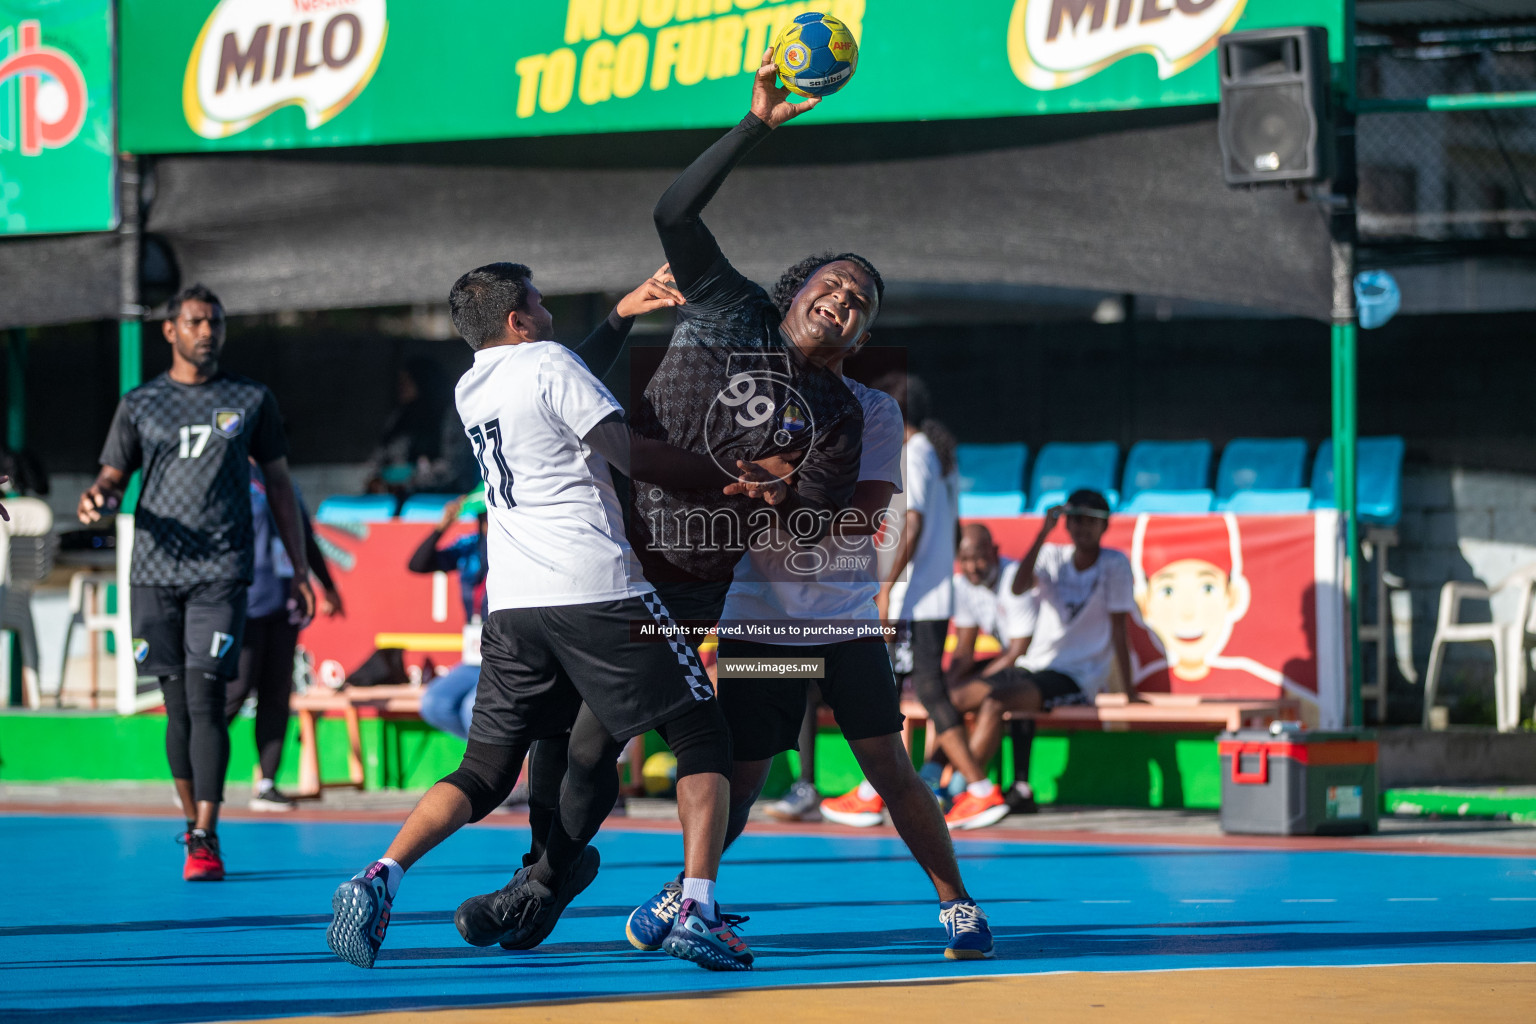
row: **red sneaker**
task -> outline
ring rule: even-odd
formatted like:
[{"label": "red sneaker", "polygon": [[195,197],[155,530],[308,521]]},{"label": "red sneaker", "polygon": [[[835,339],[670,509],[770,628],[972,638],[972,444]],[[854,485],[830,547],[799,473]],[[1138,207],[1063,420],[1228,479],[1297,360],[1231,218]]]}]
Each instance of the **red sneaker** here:
[{"label": "red sneaker", "polygon": [[855,789],[839,797],[826,799],[820,802],[820,809],[824,818],[835,823],[855,827],[871,827],[881,824],[884,819],[884,802],[877,794],[866,799],[859,795],[859,790]]},{"label": "red sneaker", "polygon": [[179,839],[188,847],[183,873],[184,881],[215,881],[224,879],[224,865],[220,855],[217,837],[208,833],[201,829],[196,829],[185,834]]},{"label": "red sneaker", "polygon": [[949,813],[944,818],[950,830],[980,828],[992,825],[1000,821],[1011,812],[1006,799],[995,784],[986,796],[978,797],[968,791],[963,792],[957,799]]}]

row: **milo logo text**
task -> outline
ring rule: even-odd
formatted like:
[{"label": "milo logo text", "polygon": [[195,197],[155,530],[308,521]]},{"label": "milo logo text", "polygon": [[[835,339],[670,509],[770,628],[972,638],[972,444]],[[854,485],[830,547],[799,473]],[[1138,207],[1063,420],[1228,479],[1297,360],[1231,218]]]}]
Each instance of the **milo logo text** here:
[{"label": "milo logo text", "polygon": [[1015,0],[1008,31],[1009,60],[1018,79],[1029,87],[1046,91],[1074,84],[1131,55],[1144,53],[1155,59],[1159,77],[1165,79],[1186,70],[1214,49],[1218,37],[1233,29],[1245,8],[1246,0]]}]

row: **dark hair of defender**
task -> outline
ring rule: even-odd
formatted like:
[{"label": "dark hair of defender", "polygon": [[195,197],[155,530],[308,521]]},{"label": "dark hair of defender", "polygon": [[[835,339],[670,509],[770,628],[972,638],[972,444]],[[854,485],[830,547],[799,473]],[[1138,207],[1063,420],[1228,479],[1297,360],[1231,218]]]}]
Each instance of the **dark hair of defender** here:
[{"label": "dark hair of defender", "polygon": [[827,264],[842,261],[852,262],[862,268],[874,281],[877,294],[877,301],[883,299],[884,286],[882,277],[876,268],[866,258],[854,253],[823,253],[806,257],[785,271],[773,288],[772,299],[781,316],[786,315],[796,295],[811,275]]},{"label": "dark hair of defender", "polygon": [[165,319],[173,321],[178,317],[184,303],[188,301],[200,301],[216,308],[221,315],[223,310],[222,304],[216,295],[208,288],[200,283],[194,283],[175,294],[167,303],[167,314]]},{"label": "dark hair of defender", "polygon": [[533,274],[526,265],[498,261],[463,274],[452,287],[449,298],[450,314],[453,325],[473,350],[479,350],[487,343],[504,337],[509,314],[525,309],[528,296],[527,284]]}]

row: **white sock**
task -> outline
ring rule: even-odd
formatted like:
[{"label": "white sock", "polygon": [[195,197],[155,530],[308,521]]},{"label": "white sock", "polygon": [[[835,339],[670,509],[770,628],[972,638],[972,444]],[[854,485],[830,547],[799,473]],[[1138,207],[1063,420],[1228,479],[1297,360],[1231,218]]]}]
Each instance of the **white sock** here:
[{"label": "white sock", "polygon": [[684,899],[691,899],[696,902],[705,916],[713,921],[717,916],[714,897],[715,881],[707,879],[685,877],[683,881],[683,888],[682,895]]},{"label": "white sock", "polygon": [[275,784],[272,779],[263,778],[258,782],[257,789],[257,794],[265,794],[275,789]]},{"label": "white sock", "polygon": [[996,788],[996,784],[989,779],[985,779],[968,784],[967,791],[971,795],[979,798],[988,796],[994,792]]},{"label": "white sock", "polygon": [[379,863],[387,867],[386,878],[386,889],[389,900],[393,900],[403,879],[405,869],[396,861],[387,857],[379,859]]},{"label": "white sock", "polygon": [[860,784],[857,791],[859,798],[866,801],[875,798],[878,794],[874,787],[866,780],[860,782]]}]

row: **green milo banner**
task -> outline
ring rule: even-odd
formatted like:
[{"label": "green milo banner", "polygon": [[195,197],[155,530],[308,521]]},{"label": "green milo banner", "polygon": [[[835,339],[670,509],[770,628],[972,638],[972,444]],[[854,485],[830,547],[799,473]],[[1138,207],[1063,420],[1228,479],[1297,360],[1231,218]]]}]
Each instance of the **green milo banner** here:
[{"label": "green milo banner", "polygon": [[112,0],[0,0],[0,236],[112,229],[116,224],[112,75]]},{"label": "green milo banner", "polygon": [[885,0],[226,0],[121,0],[123,145],[142,153],[329,146],[727,126],[747,107],[750,75],[776,34],[798,14],[817,9],[846,21],[860,41],[859,69],[849,85],[808,117],[814,122],[837,123],[997,117],[1207,103],[1217,100],[1214,50],[1218,36],[1239,29],[1318,23],[1327,27],[1338,60],[1343,0],[969,0],[962,4]]}]

